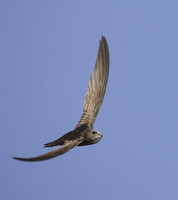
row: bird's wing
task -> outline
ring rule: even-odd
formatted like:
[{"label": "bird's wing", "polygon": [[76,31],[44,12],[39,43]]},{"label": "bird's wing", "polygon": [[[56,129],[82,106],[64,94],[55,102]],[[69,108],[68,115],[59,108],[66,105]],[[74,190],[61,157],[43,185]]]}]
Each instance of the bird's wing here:
[{"label": "bird's wing", "polygon": [[80,140],[73,140],[75,141],[70,141],[63,145],[63,146],[49,152],[44,154],[40,155],[34,157],[26,158],[13,157],[14,159],[22,161],[41,161],[53,158],[57,156],[59,156],[67,152],[73,148],[83,142]]},{"label": "bird's wing", "polygon": [[109,69],[109,51],[106,39],[103,35],[100,41],[99,50],[98,48],[98,53],[93,74],[93,80],[91,75],[90,74],[90,79],[88,85],[88,89],[86,94],[84,103],[82,116],[76,128],[84,124],[88,124],[93,127],[93,125],[95,121],[104,97],[105,92],[108,79]]}]

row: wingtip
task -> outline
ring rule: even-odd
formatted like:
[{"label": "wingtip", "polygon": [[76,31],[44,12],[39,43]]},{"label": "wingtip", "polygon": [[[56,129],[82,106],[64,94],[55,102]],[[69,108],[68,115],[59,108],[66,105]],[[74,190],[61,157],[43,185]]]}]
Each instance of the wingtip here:
[{"label": "wingtip", "polygon": [[22,160],[20,158],[16,157],[12,157],[12,159],[18,160]]},{"label": "wingtip", "polygon": [[[20,157],[12,157],[14,159],[19,161],[38,161],[38,160],[35,160],[33,158],[20,158]],[[40,161],[40,160],[39,160]]]},{"label": "wingtip", "polygon": [[104,39],[106,42],[106,38],[103,34],[101,37],[102,42]]},{"label": "wingtip", "polygon": [[101,37],[100,44],[101,45],[102,44],[106,46],[108,49],[108,45],[107,42],[106,37],[102,35]]},{"label": "wingtip", "polygon": [[44,161],[42,160],[35,159],[33,158],[25,158],[15,157],[11,157],[14,159],[20,161],[30,162],[37,161]]}]

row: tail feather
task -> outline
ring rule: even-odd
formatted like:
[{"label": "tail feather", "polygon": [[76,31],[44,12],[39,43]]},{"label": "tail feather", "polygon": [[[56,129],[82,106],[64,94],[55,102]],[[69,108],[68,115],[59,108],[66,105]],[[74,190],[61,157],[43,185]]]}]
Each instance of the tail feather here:
[{"label": "tail feather", "polygon": [[74,135],[74,131],[71,131],[69,132],[56,140],[48,143],[43,145],[45,146],[43,147],[52,147],[54,146],[65,145],[63,144],[67,142],[65,141],[74,140],[79,137],[75,134]]},{"label": "tail feather", "polygon": [[60,138],[56,140],[55,141],[44,144],[44,148],[47,147],[51,147],[61,145],[65,144],[63,143],[65,142],[60,140],[62,139]]}]

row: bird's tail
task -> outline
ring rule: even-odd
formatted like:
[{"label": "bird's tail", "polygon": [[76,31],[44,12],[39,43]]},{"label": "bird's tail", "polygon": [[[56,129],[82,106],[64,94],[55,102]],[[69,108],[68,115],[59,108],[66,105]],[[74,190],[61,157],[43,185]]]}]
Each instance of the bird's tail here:
[{"label": "bird's tail", "polygon": [[69,132],[56,140],[48,143],[43,145],[45,146],[43,147],[51,147],[55,146],[64,145],[65,142],[70,140],[74,140],[75,139],[73,135],[76,135],[72,133],[74,132],[72,131]]},{"label": "bird's tail", "polygon": [[63,143],[65,142],[60,140],[62,139],[60,138],[56,140],[48,143],[44,144],[44,147],[51,147],[61,145],[65,144]]}]

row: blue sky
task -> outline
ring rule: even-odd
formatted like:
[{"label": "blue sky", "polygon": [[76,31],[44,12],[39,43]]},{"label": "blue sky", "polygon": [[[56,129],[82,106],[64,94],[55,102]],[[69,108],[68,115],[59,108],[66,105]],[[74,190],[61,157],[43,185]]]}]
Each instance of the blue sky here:
[{"label": "blue sky", "polygon": [[[135,0],[103,1],[48,1],[44,0],[30,1],[19,1],[1,0],[0,5],[0,53],[1,57],[0,62],[0,134],[1,144],[0,197],[5,200],[16,199],[21,200],[42,199],[81,200],[116,199],[129,200],[149,200],[166,199],[177,200],[178,194],[178,57],[178,28],[177,24],[178,14],[178,1],[153,0],[147,1]],[[98,144],[84,147],[78,147],[59,157],[44,162],[30,163],[15,161],[10,156],[19,156],[26,157],[38,155],[52,149],[43,149],[43,144],[56,139],[74,128],[80,119],[86,90],[90,75],[93,71],[101,34],[107,38],[110,52],[110,73],[105,98],[96,121],[94,128],[102,132],[104,136]]]}]

